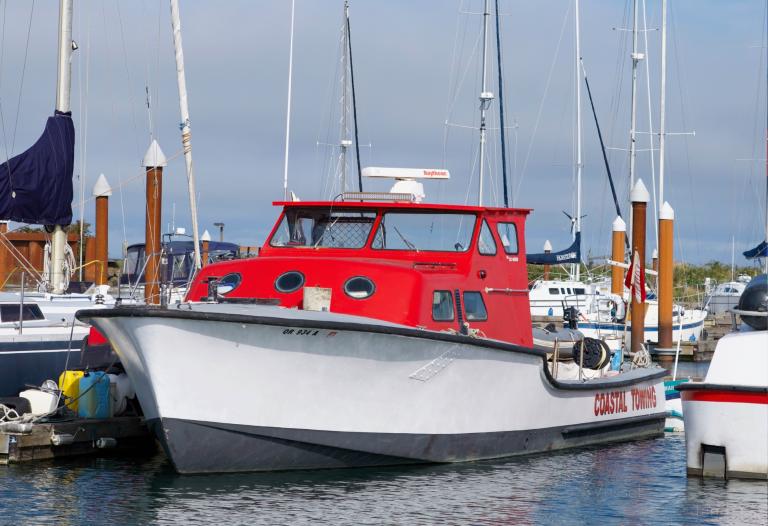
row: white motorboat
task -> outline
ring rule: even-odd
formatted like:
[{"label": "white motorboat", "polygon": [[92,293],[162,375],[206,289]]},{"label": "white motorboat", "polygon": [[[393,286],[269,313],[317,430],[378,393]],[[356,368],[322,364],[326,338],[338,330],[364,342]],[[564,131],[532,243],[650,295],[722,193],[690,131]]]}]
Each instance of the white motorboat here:
[{"label": "white motorboat", "polygon": [[711,363],[704,381],[683,383],[675,388],[681,392],[685,426],[688,475],[723,477],[768,479],[768,282],[765,274],[752,280],[745,290],[735,311],[741,316],[742,324],[739,330],[725,336],[719,340]]},{"label": "white motorboat", "polygon": [[717,315],[726,313],[733,309],[738,303],[740,297],[750,280],[750,276],[739,276],[738,281],[732,281],[719,284],[710,292],[705,301],[705,308],[709,313]]},{"label": "white motorboat", "polygon": [[188,300],[215,299],[223,294],[225,303],[184,303],[167,308],[135,307],[79,311],[78,319],[94,325],[110,341],[132,381],[145,414],[177,470],[184,473],[316,468],[476,460],[662,435],[665,421],[663,369],[652,367],[608,373],[603,364],[583,376],[563,366],[574,379],[553,378],[545,351],[533,349],[526,281],[523,228],[526,211],[506,208],[364,202],[357,193],[354,201],[280,203],[285,209],[258,258],[216,263],[201,269],[191,286]]}]

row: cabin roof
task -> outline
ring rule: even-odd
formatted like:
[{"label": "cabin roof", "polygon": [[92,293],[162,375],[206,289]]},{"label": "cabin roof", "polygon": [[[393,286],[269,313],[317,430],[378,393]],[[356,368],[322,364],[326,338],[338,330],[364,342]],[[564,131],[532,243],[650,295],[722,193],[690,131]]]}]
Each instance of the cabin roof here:
[{"label": "cabin roof", "polygon": [[272,205],[290,208],[325,208],[383,210],[409,210],[429,212],[451,212],[504,214],[523,215],[529,214],[533,209],[474,206],[446,204],[424,203],[368,201],[275,201]]}]

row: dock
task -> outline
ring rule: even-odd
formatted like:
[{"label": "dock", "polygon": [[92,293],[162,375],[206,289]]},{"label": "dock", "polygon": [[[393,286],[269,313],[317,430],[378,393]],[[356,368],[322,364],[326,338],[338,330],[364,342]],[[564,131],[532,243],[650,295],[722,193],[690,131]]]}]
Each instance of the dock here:
[{"label": "dock", "polygon": [[150,452],[156,448],[154,436],[146,425],[143,417],[126,416],[103,419],[74,419],[63,421],[17,425],[14,431],[8,429],[0,430],[0,465],[5,465],[73,456]]}]

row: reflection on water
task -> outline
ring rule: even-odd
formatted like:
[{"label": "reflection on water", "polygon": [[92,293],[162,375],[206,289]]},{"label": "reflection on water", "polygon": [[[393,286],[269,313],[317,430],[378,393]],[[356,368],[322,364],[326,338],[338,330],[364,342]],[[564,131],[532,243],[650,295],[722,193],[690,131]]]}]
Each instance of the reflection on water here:
[{"label": "reflection on water", "polygon": [[686,479],[683,436],[671,436],[661,439],[504,460],[448,465],[388,468],[198,476],[177,476],[161,454],[148,459],[98,459],[14,466],[0,469],[0,523],[69,524],[182,524],[215,523],[240,524],[307,524],[326,523],[369,524],[392,523],[423,524],[620,523],[765,524],[768,513],[768,482]]}]

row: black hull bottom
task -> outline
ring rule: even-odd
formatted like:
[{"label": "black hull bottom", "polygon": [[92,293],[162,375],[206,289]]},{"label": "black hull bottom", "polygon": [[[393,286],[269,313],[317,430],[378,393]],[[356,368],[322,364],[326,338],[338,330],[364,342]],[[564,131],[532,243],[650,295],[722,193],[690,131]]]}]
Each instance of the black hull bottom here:
[{"label": "black hull bottom", "polygon": [[245,426],[164,418],[147,422],[155,432],[177,471],[186,474],[201,473],[343,468],[354,467],[456,462],[505,457],[596,444],[633,440],[663,435],[665,413],[655,415],[588,424],[522,431],[444,435],[339,432]]}]

